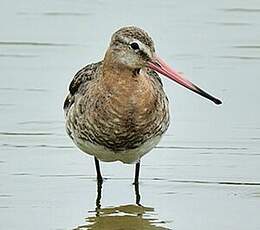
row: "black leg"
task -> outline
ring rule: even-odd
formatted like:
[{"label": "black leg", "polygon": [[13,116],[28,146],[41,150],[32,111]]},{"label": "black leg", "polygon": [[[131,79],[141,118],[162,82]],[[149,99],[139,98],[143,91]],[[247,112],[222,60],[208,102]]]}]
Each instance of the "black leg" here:
[{"label": "black leg", "polygon": [[136,203],[138,206],[141,206],[140,201],[141,197],[139,191],[139,184],[137,183],[138,184],[134,184],[135,189]]},{"label": "black leg", "polygon": [[95,164],[96,168],[97,178],[98,183],[102,183],[103,181],[102,175],[101,174],[99,162],[97,158],[95,156],[94,160],[95,158]]},{"label": "black leg", "polygon": [[137,164],[136,162],[135,173],[134,183],[132,184],[137,185],[138,185],[139,181],[139,177],[140,167],[140,160]]}]

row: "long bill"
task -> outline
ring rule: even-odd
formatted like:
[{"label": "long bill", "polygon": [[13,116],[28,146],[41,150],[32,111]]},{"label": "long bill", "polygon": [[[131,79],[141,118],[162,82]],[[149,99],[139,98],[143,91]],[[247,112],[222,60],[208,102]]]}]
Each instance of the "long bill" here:
[{"label": "long bill", "polygon": [[152,60],[148,61],[148,66],[149,68],[158,72],[187,88],[196,93],[212,101],[218,105],[223,103],[218,99],[212,96],[201,89],[194,84],[189,81],[182,76],[176,71],[170,67],[167,63],[162,60],[162,59],[155,55]]}]

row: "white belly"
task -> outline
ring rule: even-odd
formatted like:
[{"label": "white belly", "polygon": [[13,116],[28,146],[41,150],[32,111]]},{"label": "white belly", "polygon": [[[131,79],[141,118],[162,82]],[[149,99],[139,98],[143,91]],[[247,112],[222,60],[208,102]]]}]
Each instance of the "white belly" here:
[{"label": "white belly", "polygon": [[84,152],[88,154],[92,155],[98,158],[99,160],[107,162],[120,161],[124,163],[131,164],[135,163],[139,161],[141,157],[147,153],[158,144],[161,138],[161,136],[157,136],[147,141],[139,147],[138,148],[115,152],[103,146],[94,144],[90,142],[84,141],[80,139],[74,139],[75,144]]}]

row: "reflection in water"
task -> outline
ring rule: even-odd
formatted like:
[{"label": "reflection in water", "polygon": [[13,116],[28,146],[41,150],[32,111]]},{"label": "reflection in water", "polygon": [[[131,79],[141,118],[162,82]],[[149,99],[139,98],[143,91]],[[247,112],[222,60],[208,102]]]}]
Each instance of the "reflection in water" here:
[{"label": "reflection in water", "polygon": [[79,226],[75,230],[91,229],[95,230],[99,229],[106,230],[123,230],[121,229],[128,230],[136,230],[140,229],[151,230],[162,230],[167,228],[156,226],[161,222],[152,217],[154,214],[154,210],[155,209],[136,205],[123,205],[118,207],[106,208],[102,208],[96,211],[96,216],[91,216],[86,218],[87,224]]},{"label": "reflection in water", "polygon": [[[103,182],[97,181],[97,193],[96,204],[96,208],[97,212],[101,207],[101,203],[102,191],[102,186]],[[136,205],[141,206],[140,202],[141,198],[139,190],[139,184],[137,183],[138,184],[134,184],[135,193],[136,201]]]},{"label": "reflection in water", "polygon": [[102,181],[100,182],[101,181],[97,181],[97,191],[96,206],[96,210],[99,210],[101,208],[101,204],[102,190]]},{"label": "reflection in water", "polygon": [[101,208],[96,211],[96,215],[87,217],[86,219],[87,225],[81,225],[73,230],[87,230],[85,229],[94,230],[164,230],[169,228],[156,226],[163,223],[158,220],[154,217],[154,209],[149,207],[145,207],[136,205],[122,205],[122,206],[107,208]]},{"label": "reflection in water", "polygon": [[153,216],[155,216],[154,209],[150,207],[145,207],[140,204],[140,199],[139,186],[138,184],[134,186],[135,189],[136,205],[131,204],[127,205],[123,205],[116,207],[105,208],[101,208],[102,187],[102,183],[97,182],[97,188],[96,209],[93,216],[86,217],[86,224],[77,227],[73,230],[135,230],[164,230],[169,229],[164,227],[158,226],[166,222],[160,221]]}]

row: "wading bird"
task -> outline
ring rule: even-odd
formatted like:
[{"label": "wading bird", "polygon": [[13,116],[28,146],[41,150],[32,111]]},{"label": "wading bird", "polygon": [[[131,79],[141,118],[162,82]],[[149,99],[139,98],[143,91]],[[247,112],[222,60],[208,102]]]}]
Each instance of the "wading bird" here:
[{"label": "wading bird", "polygon": [[69,93],[64,103],[64,108],[66,120],[66,130],[68,134],[79,149],[86,153],[94,156],[98,182],[102,182],[99,160],[107,162],[119,161],[129,164],[136,164],[134,184],[138,184],[140,164],[140,159],[153,148],[157,145],[163,135],[166,131],[169,125],[169,117],[168,100],[163,88],[159,73],[217,104],[221,104],[220,100],[210,95],[183,77],[168,65],[156,54],[153,41],[149,35],[141,29],[133,26],[121,28],[113,34],[108,48],[102,61],[87,65],[77,72],[70,84],[69,89]]}]

